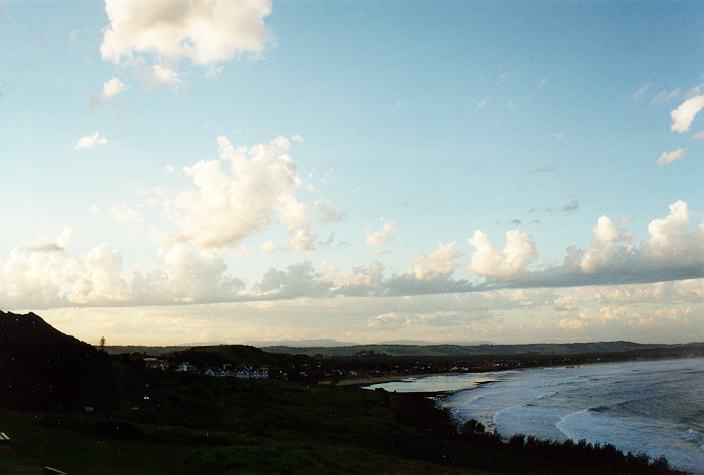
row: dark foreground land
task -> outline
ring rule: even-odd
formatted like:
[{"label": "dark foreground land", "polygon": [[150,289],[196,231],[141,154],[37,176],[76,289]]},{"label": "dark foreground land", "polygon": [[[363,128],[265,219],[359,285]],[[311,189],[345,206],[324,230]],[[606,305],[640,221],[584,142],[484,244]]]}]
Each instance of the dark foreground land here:
[{"label": "dark foreground land", "polygon": [[[105,354],[57,332],[34,315],[25,321],[10,314],[0,314],[0,339],[16,342],[0,350],[0,381],[13,384],[0,397],[0,431],[10,435],[11,443],[0,443],[0,474],[40,474],[46,465],[73,474],[338,473],[670,473],[664,461],[648,461],[647,457],[622,454],[611,447],[596,447],[586,444],[559,444],[515,437],[506,442],[471,422],[460,428],[428,398],[417,394],[399,394],[319,384],[310,381],[242,380],[149,369],[133,358],[106,358]],[[94,412],[85,412],[85,404],[95,397],[103,398],[91,406]],[[61,353],[71,354],[71,365],[61,365]],[[25,334],[25,344],[16,343],[18,334]],[[67,377],[70,385],[60,383]]]},{"label": "dark foreground land", "polygon": [[353,388],[339,388],[278,381],[241,381],[190,375],[174,375],[153,371],[136,374],[125,368],[116,370],[122,392],[142,387],[149,397],[137,410],[125,409],[86,414],[67,412],[0,412],[0,428],[13,437],[12,454],[0,456],[0,474],[41,474],[41,468],[48,465],[73,474],[123,474],[279,472],[302,473],[346,472],[384,473],[445,473],[462,471],[473,473],[668,473],[664,464],[648,465],[647,458],[625,457],[611,448],[597,450],[590,446],[561,446],[514,439],[505,443],[473,426],[459,432],[446,413],[435,408],[431,401],[418,395],[399,395]]}]

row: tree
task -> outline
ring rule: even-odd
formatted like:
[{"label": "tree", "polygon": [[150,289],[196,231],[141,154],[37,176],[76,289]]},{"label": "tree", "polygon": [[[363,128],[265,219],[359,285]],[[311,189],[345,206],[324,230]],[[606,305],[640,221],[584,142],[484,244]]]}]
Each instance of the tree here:
[{"label": "tree", "polygon": [[104,336],[101,336],[99,343],[100,352],[101,351],[105,352],[106,340]]}]

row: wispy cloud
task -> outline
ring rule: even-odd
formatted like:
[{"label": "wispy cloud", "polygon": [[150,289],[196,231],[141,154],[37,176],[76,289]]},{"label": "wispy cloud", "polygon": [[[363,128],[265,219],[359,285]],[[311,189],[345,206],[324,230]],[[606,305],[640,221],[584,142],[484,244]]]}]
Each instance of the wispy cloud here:
[{"label": "wispy cloud", "polygon": [[70,45],[74,45],[76,42],[80,34],[81,30],[79,29],[74,29],[69,33],[68,40]]},{"label": "wispy cloud", "polygon": [[680,96],[680,89],[675,89],[670,91],[664,90],[655,95],[651,101],[651,103],[656,104],[663,104],[671,101],[675,99]]},{"label": "wispy cloud", "polygon": [[665,152],[657,159],[656,163],[661,166],[663,165],[667,165],[682,158],[686,155],[686,149],[679,148],[675,150],[670,152]]},{"label": "wispy cloud", "polygon": [[704,95],[699,95],[688,99],[670,113],[672,121],[671,130],[679,133],[688,132],[694,119],[704,106]]},{"label": "wispy cloud", "polygon": [[567,213],[575,211],[579,208],[579,203],[577,200],[573,199],[562,207],[561,206],[560,210]]},{"label": "wispy cloud", "polygon": [[558,165],[555,163],[550,163],[531,170],[531,173],[542,173],[553,172],[558,170]]},{"label": "wispy cloud", "polygon": [[640,102],[644,94],[648,91],[651,86],[650,82],[643,85],[631,95],[634,102]]}]

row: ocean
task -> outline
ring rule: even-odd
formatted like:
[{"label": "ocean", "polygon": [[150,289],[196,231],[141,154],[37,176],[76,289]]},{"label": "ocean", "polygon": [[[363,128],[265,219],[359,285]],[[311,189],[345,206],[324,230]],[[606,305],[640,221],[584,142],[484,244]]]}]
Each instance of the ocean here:
[{"label": "ocean", "polygon": [[557,367],[444,376],[435,376],[373,385],[368,388],[382,387],[389,391],[417,392],[456,391],[441,400],[441,404],[448,408],[459,422],[473,417],[505,437],[518,433],[556,440],[573,439],[612,444],[625,452],[644,452],[654,458],[665,455],[673,467],[692,473],[704,474],[704,358],[689,359],[583,365],[572,367]]}]

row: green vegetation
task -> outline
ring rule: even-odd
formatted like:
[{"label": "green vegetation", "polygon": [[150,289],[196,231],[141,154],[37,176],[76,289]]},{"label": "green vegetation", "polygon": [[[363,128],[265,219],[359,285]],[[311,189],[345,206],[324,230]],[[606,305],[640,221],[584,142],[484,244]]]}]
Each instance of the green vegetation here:
[{"label": "green vegetation", "polygon": [[[303,382],[222,378],[146,369],[138,355],[109,356],[55,330],[32,313],[28,316],[0,315],[3,371],[20,394],[5,390],[6,399],[0,401],[0,429],[12,438],[11,446],[0,446],[0,474],[38,474],[47,465],[73,474],[123,474],[314,473],[577,473],[671,473],[663,460],[652,466],[643,456],[626,456],[610,447],[594,447],[587,444],[559,444],[515,437],[507,443],[469,423],[460,432],[449,415],[424,395],[391,393]],[[172,356],[204,363],[218,362],[296,365],[299,360],[310,362],[308,356],[272,355],[247,346],[220,346],[191,349]],[[95,412],[85,412],[81,404],[95,400]],[[23,374],[29,383],[20,381]]]},{"label": "green vegetation", "polygon": [[586,465],[567,458],[545,458],[543,452],[533,453],[528,449],[514,450],[494,439],[492,443],[478,443],[459,433],[447,413],[436,408],[432,401],[418,395],[399,395],[385,392],[278,381],[246,381],[144,370],[118,365],[116,372],[121,397],[141,401],[136,411],[127,403],[122,409],[90,414],[61,412],[37,413],[0,412],[0,428],[13,436],[15,456],[0,456],[0,473],[15,474],[39,473],[39,468],[48,465],[75,474],[91,473],[120,474],[279,472],[306,473],[315,472],[448,473],[460,471],[467,473],[588,473],[627,473],[593,461]]}]

